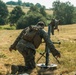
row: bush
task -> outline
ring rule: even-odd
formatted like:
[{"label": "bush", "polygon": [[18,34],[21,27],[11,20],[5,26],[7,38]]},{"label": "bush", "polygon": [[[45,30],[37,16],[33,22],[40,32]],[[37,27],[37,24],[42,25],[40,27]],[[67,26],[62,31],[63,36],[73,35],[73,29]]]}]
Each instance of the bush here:
[{"label": "bush", "polygon": [[6,23],[8,14],[8,10],[6,4],[4,2],[0,0],[0,25],[4,25]]},{"label": "bush", "polygon": [[5,20],[2,18],[0,18],[0,25],[4,25],[5,24]]},{"label": "bush", "polygon": [[23,16],[18,20],[17,24],[16,29],[22,29],[30,25],[34,25],[38,23],[36,22],[43,21],[46,23],[46,18],[44,17],[39,13],[30,12],[28,15]]},{"label": "bush", "polygon": [[11,12],[9,18],[10,25],[11,24],[13,24],[14,25],[18,20],[21,16],[25,14],[22,10],[23,9],[19,6],[18,6],[14,7],[14,8]]}]

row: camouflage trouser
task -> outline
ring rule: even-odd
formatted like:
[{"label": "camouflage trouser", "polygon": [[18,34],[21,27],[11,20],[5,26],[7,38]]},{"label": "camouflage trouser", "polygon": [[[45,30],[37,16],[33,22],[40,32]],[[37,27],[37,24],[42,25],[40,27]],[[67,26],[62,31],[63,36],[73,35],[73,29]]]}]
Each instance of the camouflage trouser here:
[{"label": "camouflage trouser", "polygon": [[23,58],[24,56],[25,66],[32,68],[31,69],[35,68],[35,52],[36,54],[35,50],[28,48],[25,47],[23,50],[17,50],[22,54]]}]

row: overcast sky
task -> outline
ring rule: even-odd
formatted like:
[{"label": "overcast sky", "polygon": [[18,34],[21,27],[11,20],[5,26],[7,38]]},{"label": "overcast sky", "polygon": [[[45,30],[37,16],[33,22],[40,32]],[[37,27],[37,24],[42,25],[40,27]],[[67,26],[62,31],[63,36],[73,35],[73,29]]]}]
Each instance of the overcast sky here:
[{"label": "overcast sky", "polygon": [[[46,8],[51,8],[52,7],[52,3],[57,0],[22,0],[22,2],[29,2],[34,4],[39,3],[42,5],[46,6]],[[76,6],[76,0],[60,0],[60,2],[67,2],[67,1],[71,2],[72,5]],[[12,1],[19,1],[17,0],[2,0],[3,2]]]}]

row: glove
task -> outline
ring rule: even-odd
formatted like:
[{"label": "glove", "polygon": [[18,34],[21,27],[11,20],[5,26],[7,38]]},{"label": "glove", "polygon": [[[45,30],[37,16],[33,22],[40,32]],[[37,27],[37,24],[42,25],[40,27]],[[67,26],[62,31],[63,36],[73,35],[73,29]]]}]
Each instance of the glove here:
[{"label": "glove", "polygon": [[55,49],[55,52],[53,54],[54,57],[59,58],[61,57],[61,55],[59,51]]},{"label": "glove", "polygon": [[12,44],[9,48],[9,51],[16,50],[16,47],[13,45]]}]

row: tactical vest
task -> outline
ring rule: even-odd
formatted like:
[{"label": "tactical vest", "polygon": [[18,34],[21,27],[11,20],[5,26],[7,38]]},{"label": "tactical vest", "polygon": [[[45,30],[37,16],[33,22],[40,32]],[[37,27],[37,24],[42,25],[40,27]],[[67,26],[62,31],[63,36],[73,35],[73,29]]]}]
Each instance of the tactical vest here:
[{"label": "tactical vest", "polygon": [[38,48],[39,46],[42,42],[42,37],[41,39],[40,35],[38,35],[39,28],[40,29],[42,28],[40,27],[35,26],[30,28],[29,28],[25,34],[23,35],[23,39],[27,41],[32,42],[34,44],[35,48]]}]

